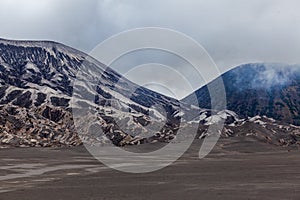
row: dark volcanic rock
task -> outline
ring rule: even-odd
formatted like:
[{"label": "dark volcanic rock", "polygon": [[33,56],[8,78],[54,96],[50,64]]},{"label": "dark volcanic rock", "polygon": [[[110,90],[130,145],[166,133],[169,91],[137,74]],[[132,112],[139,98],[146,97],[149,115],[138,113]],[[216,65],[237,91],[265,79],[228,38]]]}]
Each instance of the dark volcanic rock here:
[{"label": "dark volcanic rock", "polygon": [[69,104],[70,99],[64,98],[54,97],[49,98],[51,99],[51,101],[52,105],[56,106],[67,107]]},{"label": "dark volcanic rock", "polygon": [[[172,115],[179,107],[179,102],[174,99],[170,98],[136,85],[125,79],[120,75],[87,55],[81,52],[61,44],[53,42],[42,41],[38,42],[28,41],[13,41],[0,39],[0,138],[0,142],[7,145],[20,146],[43,146],[76,145],[82,144],[75,130],[70,102],[73,94],[73,84],[78,72],[85,68],[92,68],[104,71],[98,83],[95,87],[95,91],[91,92],[87,86],[81,85],[76,88],[87,92],[81,96],[75,96],[75,109],[87,107],[92,107],[97,108],[98,116],[99,120],[103,123],[102,128],[107,136],[115,145],[124,145],[131,143],[131,133],[139,129],[141,125],[145,127],[149,122],[147,121],[149,113],[154,113],[155,108],[150,107],[154,105],[160,105],[159,107],[167,107],[168,104],[173,105],[167,109],[168,119],[172,121]],[[126,126],[131,127],[126,133],[118,126],[117,121],[123,117],[128,118]],[[94,72],[88,73],[86,78],[92,77],[96,78]],[[93,97],[89,103],[84,97],[85,95]],[[114,128],[106,128],[113,125]],[[156,117],[154,120],[161,120]],[[99,139],[95,137],[93,141]],[[157,110],[158,113],[163,111]],[[128,92],[136,88],[136,90]]]},{"label": "dark volcanic rock", "polygon": [[[227,104],[227,108],[237,113],[242,117],[252,117],[258,115],[262,116],[265,115],[273,118],[277,120],[298,125],[300,125],[300,65],[269,64],[265,64],[246,64],[235,68],[227,72],[222,75],[226,92]],[[207,86],[204,86],[195,92],[199,102],[199,106],[203,108],[210,108],[210,98]],[[192,97],[187,97],[183,100],[189,103],[191,98]]]},{"label": "dark volcanic rock", "polygon": [[59,110],[60,109],[55,109],[48,107],[50,106],[45,106],[47,107],[43,110],[42,115],[44,117],[54,122],[57,122],[61,120],[64,116],[64,115],[63,111]]},{"label": "dark volcanic rock", "polygon": [[31,92],[27,91],[26,92],[17,97],[17,98],[14,102],[13,100],[13,105],[16,105],[22,107],[29,108],[31,106],[32,102],[31,98],[30,100],[31,96]]}]

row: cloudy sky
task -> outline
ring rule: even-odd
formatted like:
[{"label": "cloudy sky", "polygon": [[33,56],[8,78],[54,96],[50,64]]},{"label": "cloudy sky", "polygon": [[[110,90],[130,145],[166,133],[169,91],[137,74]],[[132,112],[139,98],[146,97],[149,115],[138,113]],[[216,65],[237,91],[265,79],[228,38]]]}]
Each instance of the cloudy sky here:
[{"label": "cloudy sky", "polygon": [[[88,53],[99,43],[113,35],[129,29],[148,26],[163,27],[179,31],[193,38],[205,48],[222,72],[242,63],[253,62],[269,62],[300,63],[300,5],[299,1],[264,0],[162,0],[141,1],[136,0],[39,0],[0,0],[0,37],[16,39],[38,39],[58,41]],[[182,92],[178,96],[184,96],[187,92]]]}]

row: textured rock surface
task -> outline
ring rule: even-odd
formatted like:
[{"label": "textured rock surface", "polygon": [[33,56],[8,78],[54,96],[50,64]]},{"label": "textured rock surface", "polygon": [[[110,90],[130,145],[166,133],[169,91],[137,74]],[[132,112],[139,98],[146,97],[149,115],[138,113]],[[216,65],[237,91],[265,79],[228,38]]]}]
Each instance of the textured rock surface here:
[{"label": "textured rock surface", "polygon": [[[253,87],[246,84],[241,88],[227,88],[237,81],[239,73],[230,72],[223,75],[227,91],[229,106],[237,113],[227,110],[213,114],[211,110],[197,108],[136,85],[87,55],[83,53],[58,43],[47,42],[11,41],[0,39],[0,146],[35,146],[39,147],[58,146],[73,146],[82,144],[82,141],[94,144],[112,143],[119,146],[159,142],[169,142],[176,138],[177,132],[181,127],[199,123],[198,138],[203,138],[207,136],[207,128],[212,124],[224,121],[226,125],[221,134],[222,137],[232,137],[237,136],[250,137],[268,143],[282,146],[299,144],[299,127],[288,124],[298,119],[299,101],[299,87],[297,75],[292,75],[290,81],[275,83],[283,85],[282,87],[271,87],[271,93],[265,91],[259,94],[262,98],[253,110],[248,108],[258,96]],[[255,69],[257,70],[248,74],[243,81],[249,81],[260,70],[264,70],[263,65],[252,68],[247,67],[236,71]],[[87,129],[78,131],[74,125],[74,120],[83,125],[90,120],[96,120]],[[204,106],[208,101],[205,88],[196,92]],[[98,80],[95,82],[73,81],[83,79]],[[93,111],[84,116],[84,108],[88,108]],[[275,120],[264,116],[264,114],[274,116]],[[76,121],[72,112],[78,113]],[[84,96],[92,96],[88,101]],[[255,118],[249,118],[253,115],[260,115]],[[98,76],[97,72],[101,72],[101,76]],[[281,109],[276,108],[281,105]]]},{"label": "textured rock surface", "polygon": [[[98,117],[102,124],[102,132],[116,145],[132,144],[145,142],[146,141],[137,135],[153,120],[155,124],[164,121],[171,121],[163,129],[175,129],[177,118],[173,115],[179,108],[179,102],[142,87],[138,86],[123,78],[115,72],[81,52],[54,42],[41,42],[19,41],[0,40],[0,139],[1,145],[24,146],[45,146],[78,145],[82,143],[76,132],[73,121],[71,101],[74,81],[80,70],[92,68],[104,71],[93,94],[94,100],[87,102],[83,96],[76,97],[75,105],[81,108],[85,103],[97,109]],[[127,118],[127,123],[122,124],[130,130],[123,132],[116,121],[123,121]],[[90,91],[85,85],[78,89]],[[90,72],[86,77],[93,77],[95,72]]]},{"label": "textured rock surface", "polygon": [[[300,125],[300,65],[274,64],[254,63],[252,64],[246,64],[235,68],[227,72],[222,75],[226,92],[227,104],[227,108],[244,117],[253,117],[257,115],[263,116],[264,115],[273,118],[277,120],[296,125]],[[206,85],[195,92],[198,98],[200,107],[205,108],[210,108],[210,97]],[[190,97],[186,97],[183,101],[190,102]]]}]

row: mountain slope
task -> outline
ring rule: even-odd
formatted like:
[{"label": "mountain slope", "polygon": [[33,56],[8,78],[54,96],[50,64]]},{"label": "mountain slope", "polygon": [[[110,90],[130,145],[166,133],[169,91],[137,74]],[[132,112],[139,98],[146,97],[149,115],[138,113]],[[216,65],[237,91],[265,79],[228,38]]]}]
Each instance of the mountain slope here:
[{"label": "mountain slope", "polygon": [[[121,145],[125,143],[146,141],[142,137],[137,139],[135,136],[149,123],[162,123],[162,128],[157,130],[171,129],[175,131],[180,116],[175,116],[180,110],[179,102],[175,100],[134,84],[84,53],[55,42],[15,41],[0,39],[0,140],[3,145],[26,146],[44,146],[77,145],[81,143],[74,127],[71,102],[74,81],[77,75],[84,68],[93,68],[103,73],[95,87],[93,98],[88,104],[95,107],[100,106],[99,116],[103,123],[103,131],[114,144]],[[75,104],[84,103],[85,97],[76,96]],[[84,91],[90,91],[86,84],[75,88]],[[86,70],[89,74],[85,77],[94,77],[94,72]],[[127,133],[122,130],[123,126],[129,129]],[[118,115],[114,115],[116,110]]]},{"label": "mountain slope", "polygon": [[[280,121],[296,125],[300,125],[300,65],[271,64],[257,63],[247,64],[239,66],[227,72],[222,75],[225,87],[227,100],[227,108],[235,112],[242,117],[253,117],[257,115],[270,117]],[[210,96],[206,85],[195,92],[199,102],[199,106],[205,108],[210,108]],[[189,103],[189,96],[182,101]]]},{"label": "mountain slope", "polygon": [[[111,142],[116,145],[121,146],[129,144],[136,144],[158,142],[169,142],[175,138],[178,130],[182,127],[199,127],[198,138],[208,137],[207,129],[210,125],[225,121],[225,127],[221,134],[224,138],[237,136],[250,137],[275,145],[299,145],[300,127],[287,124],[291,122],[296,124],[299,116],[299,77],[298,68],[294,66],[289,66],[289,70],[283,70],[279,65],[251,64],[242,66],[223,75],[228,102],[228,110],[217,112],[192,106],[189,97],[181,102],[139,86],[131,82],[84,53],[55,42],[15,41],[0,39],[0,147],[7,146],[72,146],[82,144],[82,140],[96,145]],[[210,104],[207,88],[203,87],[196,92],[201,106],[209,108]],[[84,124],[91,119],[96,120],[88,127],[88,131],[77,131],[73,121],[80,125]],[[261,115],[254,118],[248,116]],[[86,116],[84,110],[89,110]],[[186,135],[192,134],[188,131]]]}]

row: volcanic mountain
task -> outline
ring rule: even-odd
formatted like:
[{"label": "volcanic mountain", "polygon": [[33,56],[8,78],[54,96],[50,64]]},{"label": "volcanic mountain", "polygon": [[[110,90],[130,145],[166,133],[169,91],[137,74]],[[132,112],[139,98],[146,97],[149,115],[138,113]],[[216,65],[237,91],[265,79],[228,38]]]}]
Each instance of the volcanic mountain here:
[{"label": "volcanic mountain", "polygon": [[[209,136],[209,128],[212,124],[225,123],[224,129],[219,132],[223,137],[248,137],[275,145],[298,145],[300,136],[300,127],[296,126],[299,121],[299,75],[297,66],[288,66],[284,69],[281,65],[261,64],[252,64],[241,66],[222,75],[225,85],[229,110],[216,111],[209,109],[211,100],[206,86],[195,92],[201,105],[192,105],[191,97],[179,101],[135,84],[123,77],[115,71],[84,53],[59,43],[46,41],[16,41],[0,39],[0,147],[14,146],[27,147],[70,146],[79,145],[85,142],[92,144],[99,144],[112,143],[118,146],[160,142],[169,142],[191,133],[189,127],[196,127],[197,138],[205,138]],[[178,136],[178,130],[185,130],[183,134]],[[88,122],[89,126],[80,126]]]},{"label": "volcanic mountain", "polygon": [[[293,65],[265,63],[253,63],[251,64],[245,64],[237,67],[223,74],[222,77],[226,91],[227,105],[227,109],[234,111],[242,118],[253,117],[257,115],[270,117],[276,120],[290,124],[300,125],[300,65]],[[199,102],[199,106],[203,108],[210,108],[210,98],[208,88],[209,87],[205,86],[195,92]],[[182,101],[190,103],[191,96],[188,96]]]},{"label": "volcanic mountain", "polygon": [[[180,110],[178,101],[134,84],[117,73],[82,52],[55,42],[41,41],[16,41],[0,39],[0,140],[2,145],[25,146],[46,146],[77,145],[82,143],[76,132],[73,120],[72,109],[88,105],[97,109],[97,116],[101,122],[102,131],[107,136],[100,138],[94,138],[98,140],[110,140],[116,145],[120,145],[146,142],[144,138],[134,134],[149,131],[143,128],[151,122],[152,128],[162,132],[176,131],[180,117]],[[75,80],[79,74],[83,78],[94,78],[97,73],[102,73],[95,85]],[[170,140],[172,136],[157,138],[154,134],[146,140]],[[85,97],[91,94],[93,98],[87,101]],[[72,107],[71,103],[72,95],[75,100]],[[81,91],[74,94],[74,88]]]}]

